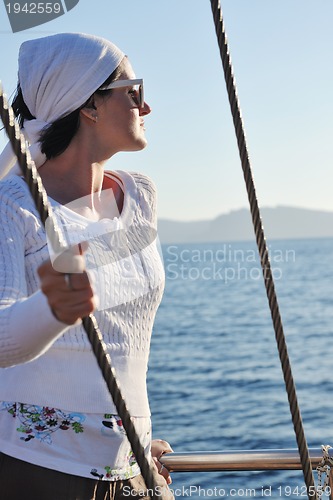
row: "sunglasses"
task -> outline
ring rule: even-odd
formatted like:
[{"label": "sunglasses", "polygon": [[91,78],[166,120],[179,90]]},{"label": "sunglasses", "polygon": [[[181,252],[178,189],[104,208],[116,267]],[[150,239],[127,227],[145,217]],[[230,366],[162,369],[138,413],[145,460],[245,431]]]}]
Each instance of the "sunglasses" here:
[{"label": "sunglasses", "polygon": [[143,79],[125,79],[123,80],[117,80],[104,87],[99,88],[98,90],[109,90],[117,88],[123,88],[129,86],[133,88],[130,92],[131,97],[135,104],[139,109],[143,109],[144,105],[144,98]]}]

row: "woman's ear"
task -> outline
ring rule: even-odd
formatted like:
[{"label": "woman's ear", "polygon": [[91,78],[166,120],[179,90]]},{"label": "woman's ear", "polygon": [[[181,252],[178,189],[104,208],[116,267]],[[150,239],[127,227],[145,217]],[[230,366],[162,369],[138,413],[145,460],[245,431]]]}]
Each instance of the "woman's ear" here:
[{"label": "woman's ear", "polygon": [[97,123],[98,119],[97,110],[92,108],[89,108],[85,107],[80,110],[80,114],[81,113],[87,118],[95,123]]}]

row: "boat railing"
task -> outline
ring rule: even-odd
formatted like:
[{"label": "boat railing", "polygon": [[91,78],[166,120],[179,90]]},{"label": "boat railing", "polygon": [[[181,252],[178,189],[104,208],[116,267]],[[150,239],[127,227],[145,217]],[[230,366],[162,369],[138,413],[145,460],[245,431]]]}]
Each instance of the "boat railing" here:
[{"label": "boat railing", "polygon": [[[200,452],[175,452],[163,455],[160,460],[171,472],[178,472],[223,471],[227,472],[238,471],[255,471],[278,470],[302,470],[298,449],[265,449],[263,450],[242,450],[222,451]],[[313,470],[323,461],[323,451],[319,448],[310,448],[309,451]],[[330,493],[329,498],[333,500],[333,474],[330,472],[330,480],[328,489]],[[329,458],[333,460],[333,448],[328,450]]]}]

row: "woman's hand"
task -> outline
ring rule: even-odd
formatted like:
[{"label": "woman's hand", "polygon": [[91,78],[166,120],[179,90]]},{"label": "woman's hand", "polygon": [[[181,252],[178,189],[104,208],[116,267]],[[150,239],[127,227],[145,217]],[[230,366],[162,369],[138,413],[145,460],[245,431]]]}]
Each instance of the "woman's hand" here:
[{"label": "woman's hand", "polygon": [[56,318],[60,321],[66,324],[71,325],[78,323],[81,318],[87,316],[93,312],[96,306],[94,297],[94,293],[91,287],[88,276],[86,272],[74,273],[62,273],[55,270],[50,260],[48,260],[41,265],[38,269],[38,273],[40,280],[40,286],[42,291],[46,296],[51,310]]},{"label": "woman's hand", "polygon": [[153,439],[151,445],[151,450],[152,458],[154,462],[157,469],[158,473],[162,475],[168,484],[171,484],[172,482],[169,471],[159,460],[163,454],[168,453],[173,451],[168,442],[160,439]]}]

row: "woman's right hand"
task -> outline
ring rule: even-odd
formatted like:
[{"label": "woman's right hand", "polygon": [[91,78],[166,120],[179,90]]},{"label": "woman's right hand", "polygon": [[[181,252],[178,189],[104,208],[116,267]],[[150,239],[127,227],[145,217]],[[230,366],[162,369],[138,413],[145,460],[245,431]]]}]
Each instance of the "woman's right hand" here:
[{"label": "woman's right hand", "polygon": [[41,265],[38,269],[38,273],[40,280],[40,287],[42,291],[46,296],[52,312],[57,319],[62,322],[69,325],[78,324],[81,318],[87,316],[93,312],[96,307],[96,302],[93,290],[90,284],[88,276],[86,272],[76,273],[62,273],[55,270],[50,260],[48,260]]}]

